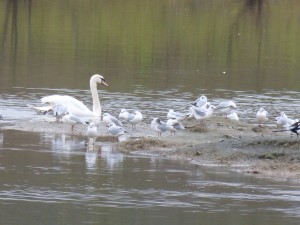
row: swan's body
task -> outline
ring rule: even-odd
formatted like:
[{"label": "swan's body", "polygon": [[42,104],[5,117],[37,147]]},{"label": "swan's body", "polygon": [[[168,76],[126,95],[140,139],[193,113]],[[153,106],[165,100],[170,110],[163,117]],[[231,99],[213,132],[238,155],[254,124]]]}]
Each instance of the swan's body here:
[{"label": "swan's body", "polygon": [[54,107],[56,105],[62,105],[67,107],[68,112],[76,116],[83,117],[100,117],[101,113],[101,107],[99,98],[97,90],[97,83],[103,84],[104,86],[108,86],[105,81],[104,77],[98,74],[94,74],[90,79],[90,87],[93,103],[93,109],[92,111],[80,101],[76,99],[73,97],[66,95],[53,95],[47,96],[42,98],[41,101],[43,104],[49,104],[49,105]]}]

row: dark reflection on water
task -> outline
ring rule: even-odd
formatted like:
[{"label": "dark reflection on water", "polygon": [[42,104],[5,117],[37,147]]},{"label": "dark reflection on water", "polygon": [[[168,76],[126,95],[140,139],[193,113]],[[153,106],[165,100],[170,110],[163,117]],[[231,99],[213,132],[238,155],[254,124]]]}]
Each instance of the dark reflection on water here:
[{"label": "dark reflection on water", "polygon": [[0,221],[4,224],[79,224],[88,223],[97,224],[101,223],[110,224],[155,224],[247,224],[258,223],[262,224],[266,221],[273,224],[294,224],[299,222],[299,204],[300,196],[298,185],[239,175],[221,168],[203,168],[199,166],[148,156],[138,156],[124,155],[112,149],[109,143],[97,143],[95,151],[89,151],[83,138],[64,135],[41,134],[10,131],[1,132],[2,138],[0,155],[1,159],[0,170],[1,177],[0,200]]},{"label": "dark reflection on water", "polygon": [[281,89],[297,90],[300,80],[298,75],[300,54],[298,50],[299,12],[300,2],[294,0],[278,1],[256,0],[210,0],[160,1],[118,0],[114,2],[94,0],[83,2],[79,0],[71,1],[22,1],[0,0],[0,88],[7,89],[17,86],[63,88],[83,88],[88,77],[94,73],[103,73],[111,82],[113,91],[131,92],[133,83],[155,89],[169,89],[177,85],[182,85],[185,91],[199,88],[210,89],[255,90],[262,93],[264,89]]}]

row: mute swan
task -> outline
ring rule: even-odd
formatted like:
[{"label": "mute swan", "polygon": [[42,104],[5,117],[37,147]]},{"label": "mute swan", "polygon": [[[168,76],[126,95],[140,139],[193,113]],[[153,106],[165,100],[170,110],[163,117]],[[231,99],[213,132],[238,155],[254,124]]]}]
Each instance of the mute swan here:
[{"label": "mute swan", "polygon": [[42,98],[41,101],[43,104],[48,104],[52,106],[57,105],[62,105],[67,107],[68,108],[68,112],[76,116],[81,117],[100,117],[101,113],[101,107],[99,98],[97,90],[97,83],[99,83],[105,86],[108,86],[103,76],[98,74],[96,74],[90,77],[90,87],[93,103],[93,109],[92,111],[85,106],[82,102],[78,100],[73,97],[66,95],[53,95],[47,96]]}]

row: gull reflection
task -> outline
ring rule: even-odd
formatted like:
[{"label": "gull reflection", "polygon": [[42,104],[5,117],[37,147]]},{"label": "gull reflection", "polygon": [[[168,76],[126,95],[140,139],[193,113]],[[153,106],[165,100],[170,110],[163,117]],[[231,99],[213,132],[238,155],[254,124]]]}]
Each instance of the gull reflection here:
[{"label": "gull reflection", "polygon": [[1,132],[0,137],[0,146],[2,147],[3,146],[3,142],[4,138],[3,139],[3,134]]},{"label": "gull reflection", "polygon": [[79,140],[73,137],[63,133],[61,134],[46,134],[42,136],[42,140],[40,140],[44,143],[50,143],[50,146],[53,152],[54,153],[58,155],[63,154],[64,156],[69,158],[71,153],[75,150],[82,149],[82,148],[84,145],[84,141],[77,141]]},{"label": "gull reflection", "polygon": [[87,149],[85,155],[85,159],[86,169],[89,170],[95,170],[96,168],[98,153],[99,150],[101,151],[101,145],[98,151],[99,146],[87,144]]},{"label": "gull reflection", "polygon": [[113,170],[117,168],[120,168],[122,164],[123,160],[124,157],[122,153],[117,152],[113,151],[112,146],[111,144],[106,144],[102,146],[101,153],[101,157],[106,160],[107,169],[109,170]]}]

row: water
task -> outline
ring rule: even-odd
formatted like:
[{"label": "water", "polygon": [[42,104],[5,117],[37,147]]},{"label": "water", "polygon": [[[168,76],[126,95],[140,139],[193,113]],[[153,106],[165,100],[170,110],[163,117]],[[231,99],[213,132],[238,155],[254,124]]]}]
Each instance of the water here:
[{"label": "water", "polygon": [[[300,2],[295,0],[276,1],[260,0],[186,0],[180,1],[140,0],[90,1],[26,0],[22,1],[0,0],[0,112],[6,119],[0,126],[37,117],[25,104],[40,104],[39,98],[51,94],[68,94],[80,99],[88,106],[92,105],[88,84],[89,77],[97,72],[104,75],[110,87],[99,89],[103,111],[117,115],[121,108],[141,110],[147,123],[154,117],[165,117],[168,109],[185,112],[189,104],[204,93],[214,105],[225,99],[232,99],[237,103],[240,120],[252,123],[259,107],[265,107],[270,114],[270,122],[283,111],[292,118],[299,117],[300,80],[299,20]],[[299,186],[290,183],[244,176],[227,170],[208,168],[147,156],[124,155],[111,148],[110,143],[98,143],[96,152],[88,151],[83,137],[22,132],[8,130],[0,132],[0,223],[7,224],[154,224],[299,224]]]},{"label": "water", "polygon": [[222,168],[207,168],[195,165],[149,156],[124,155],[111,148],[110,143],[97,143],[95,151],[88,151],[84,137],[72,137],[62,134],[58,135],[52,134],[9,131],[5,131],[0,133],[3,139],[0,143],[1,147],[0,158],[1,158],[0,219],[0,224],[134,224],[231,224],[261,224],[265,223],[278,224],[296,224],[300,222],[299,211],[300,192],[297,184],[257,178],[250,176],[243,176]]}]

